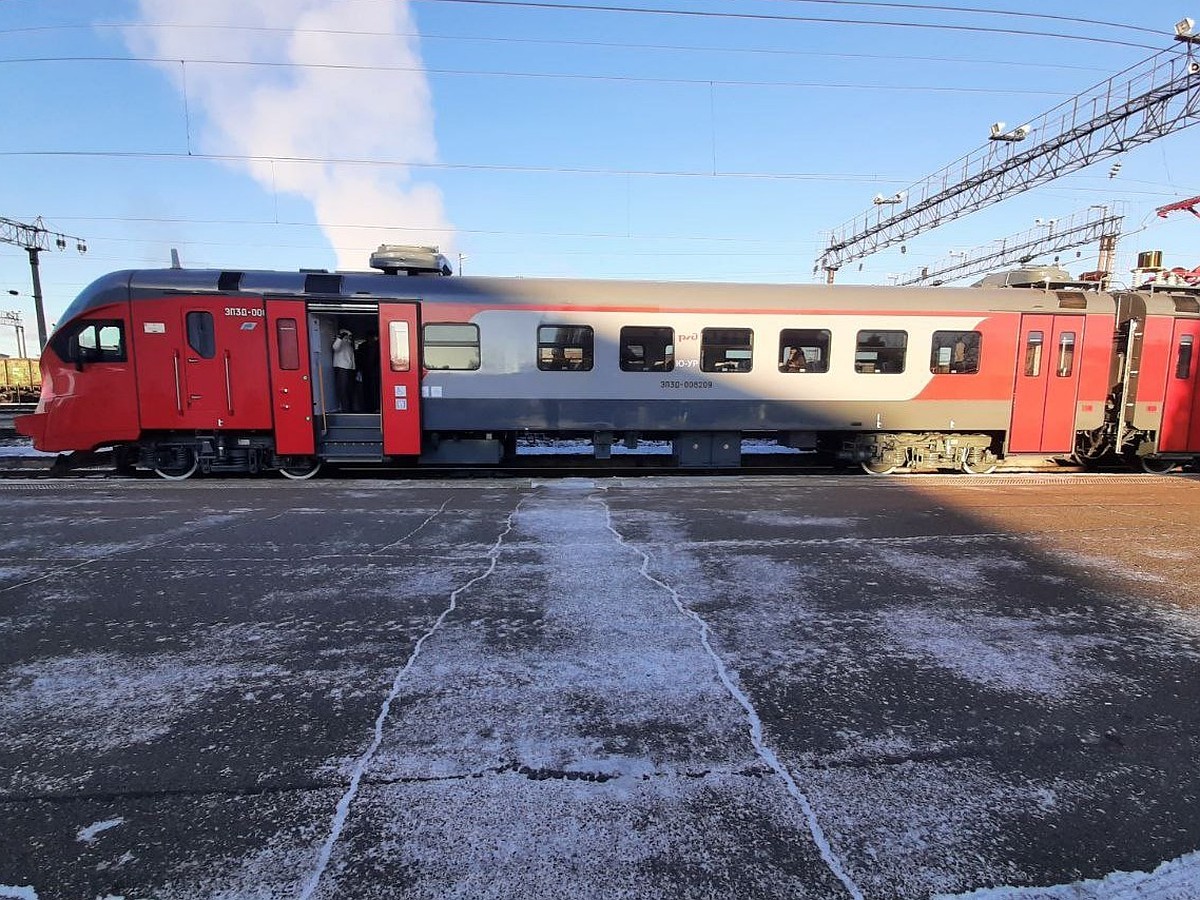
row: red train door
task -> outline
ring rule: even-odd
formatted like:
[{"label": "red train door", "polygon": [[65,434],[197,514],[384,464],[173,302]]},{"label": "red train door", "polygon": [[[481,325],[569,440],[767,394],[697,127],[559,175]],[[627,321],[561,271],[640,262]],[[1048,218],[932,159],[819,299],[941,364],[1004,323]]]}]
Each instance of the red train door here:
[{"label": "red train door", "polygon": [[1041,315],[1022,315],[1021,320],[1021,337],[1018,353],[1013,409],[1008,452],[1068,452],[1074,449],[1075,416],[1080,367],[1077,354],[1083,347],[1084,317]]},{"label": "red train door", "polygon": [[184,344],[182,357],[181,374],[184,409],[206,423],[210,417],[231,413],[224,367],[227,354],[217,350],[216,317],[219,313],[212,302],[189,302],[182,305]]},{"label": "red train door", "polygon": [[381,416],[384,454],[389,455],[418,455],[421,450],[420,386],[421,364],[418,347],[419,316],[417,303],[388,303],[381,303],[379,308]]},{"label": "red train door", "polygon": [[311,455],[315,453],[315,435],[313,423],[313,398],[310,372],[305,302],[298,300],[267,300],[267,320],[273,413],[276,453],[283,455]]},{"label": "red train door", "polygon": [[1200,450],[1200,362],[1200,320],[1175,320],[1168,366],[1163,421],[1158,448],[1160,452]]}]

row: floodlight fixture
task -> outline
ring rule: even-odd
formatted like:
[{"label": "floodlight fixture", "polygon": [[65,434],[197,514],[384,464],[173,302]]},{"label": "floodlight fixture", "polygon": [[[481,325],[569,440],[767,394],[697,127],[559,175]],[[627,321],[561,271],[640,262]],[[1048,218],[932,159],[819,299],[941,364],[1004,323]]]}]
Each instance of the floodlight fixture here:
[{"label": "floodlight fixture", "polygon": [[1024,124],[1011,130],[1006,130],[1006,123],[1002,122],[996,122],[992,124],[989,139],[993,141],[1010,142],[1018,142],[1023,140],[1031,133],[1032,129],[1029,124]]},{"label": "floodlight fixture", "polygon": [[1186,39],[1193,36],[1195,23],[1193,19],[1185,17],[1175,24],[1174,29],[1176,37],[1180,39]]}]

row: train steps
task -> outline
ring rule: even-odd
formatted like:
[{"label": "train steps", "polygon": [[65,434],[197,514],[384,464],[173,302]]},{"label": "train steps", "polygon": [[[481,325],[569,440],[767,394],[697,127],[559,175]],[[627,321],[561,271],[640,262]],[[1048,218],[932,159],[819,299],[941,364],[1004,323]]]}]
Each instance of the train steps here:
[{"label": "train steps", "polygon": [[380,414],[358,413],[331,413],[324,415],[325,431],[318,435],[318,454],[333,462],[379,462],[384,460]]}]

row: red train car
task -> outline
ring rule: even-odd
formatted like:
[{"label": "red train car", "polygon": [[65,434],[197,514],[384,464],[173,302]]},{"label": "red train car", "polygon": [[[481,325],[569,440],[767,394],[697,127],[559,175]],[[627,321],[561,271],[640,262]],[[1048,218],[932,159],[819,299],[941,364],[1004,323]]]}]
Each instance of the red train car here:
[{"label": "red train car", "polygon": [[[1071,455],[1084,464],[1117,457],[1153,472],[1200,458],[1200,395],[1194,346],[1200,334],[1197,290],[1180,287],[1141,292],[1099,293],[1057,271],[1032,273],[1019,287],[931,288],[717,284],[435,277],[449,270],[438,257],[433,265],[387,265],[383,273],[158,270],[114,272],[88,287],[64,314],[42,357],[42,391],[37,411],[16,421],[39,449],[80,454],[111,446],[120,460],[177,479],[199,472],[279,472],[305,478],[327,461],[405,465],[496,464],[512,457],[519,437],[585,438],[597,459],[610,459],[614,442],[669,441],[677,465],[708,468],[740,465],[742,440],[757,439],[860,463],[869,473],[942,467],[985,472],[1012,454]],[[358,349],[352,397],[338,396],[334,344],[347,331]]]}]

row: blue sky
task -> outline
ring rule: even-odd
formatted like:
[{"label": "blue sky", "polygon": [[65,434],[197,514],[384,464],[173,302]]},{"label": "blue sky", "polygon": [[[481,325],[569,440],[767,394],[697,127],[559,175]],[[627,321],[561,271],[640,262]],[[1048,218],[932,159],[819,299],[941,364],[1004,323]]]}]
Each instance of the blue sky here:
[{"label": "blue sky", "polygon": [[[436,243],[468,274],[810,283],[825,233],[870,207],[872,195],[894,193],[983,145],[991,122],[1022,123],[1173,43],[1173,23],[1200,10],[1167,3],[946,1],[939,4],[789,0],[665,0],[619,4],[676,12],[667,14],[572,9],[434,0],[217,0],[189,6],[165,0],[0,0],[0,53],[5,89],[0,98],[0,215],[86,238],[88,249],[42,254],[43,290],[51,323],[83,286],[109,270],[167,265],[174,247],[188,266],[232,268],[365,268],[368,253],[381,242]],[[843,268],[838,282],[887,284],[889,277],[1095,204],[1120,202],[1127,216],[1117,266],[1127,273],[1138,250],[1163,249],[1167,265],[1200,266],[1200,220],[1183,212],[1159,220],[1154,207],[1199,193],[1200,129],[1185,129],[1120,156],[1121,171],[1110,179],[1111,159],[954,222]],[[36,343],[28,260],[20,248],[0,244],[2,308],[20,310]],[[1095,247],[1063,255],[1075,272],[1095,268]],[[15,353],[12,329],[0,325],[0,352]]]}]

